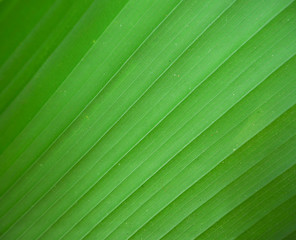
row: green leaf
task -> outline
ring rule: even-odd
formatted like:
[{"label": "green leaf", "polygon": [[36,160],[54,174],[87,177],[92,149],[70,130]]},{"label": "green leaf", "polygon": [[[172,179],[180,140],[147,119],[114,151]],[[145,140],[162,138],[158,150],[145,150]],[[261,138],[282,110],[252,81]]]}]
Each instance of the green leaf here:
[{"label": "green leaf", "polygon": [[170,239],[295,239],[296,225],[296,30],[296,2],[292,0],[214,0],[210,1],[194,0],[43,0],[3,0],[0,4],[0,183],[0,239]]}]

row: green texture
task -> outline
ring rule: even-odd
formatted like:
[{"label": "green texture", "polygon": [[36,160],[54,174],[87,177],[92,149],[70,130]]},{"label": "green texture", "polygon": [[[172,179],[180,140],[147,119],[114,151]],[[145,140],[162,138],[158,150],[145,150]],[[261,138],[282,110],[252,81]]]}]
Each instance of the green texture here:
[{"label": "green texture", "polygon": [[296,238],[296,1],[290,0],[48,0],[1,0],[0,8],[0,239],[48,240],[103,239],[168,239],[201,239],[292,240]]}]

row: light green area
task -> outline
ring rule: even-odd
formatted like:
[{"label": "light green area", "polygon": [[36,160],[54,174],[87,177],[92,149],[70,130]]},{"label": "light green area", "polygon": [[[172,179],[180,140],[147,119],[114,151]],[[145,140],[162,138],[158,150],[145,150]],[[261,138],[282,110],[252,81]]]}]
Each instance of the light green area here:
[{"label": "light green area", "polygon": [[3,0],[0,6],[0,239],[70,239],[168,239],[294,239],[296,230],[296,4],[293,0],[214,0],[210,1],[192,0],[55,0],[35,1]]}]

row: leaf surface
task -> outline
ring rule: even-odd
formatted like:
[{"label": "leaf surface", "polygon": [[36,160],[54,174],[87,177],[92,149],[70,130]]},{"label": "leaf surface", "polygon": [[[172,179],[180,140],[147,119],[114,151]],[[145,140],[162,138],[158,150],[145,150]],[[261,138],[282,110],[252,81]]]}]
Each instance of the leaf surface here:
[{"label": "leaf surface", "polygon": [[215,0],[211,1],[189,0],[80,0],[74,1],[58,0],[35,1],[4,0],[0,4],[0,113],[0,239],[228,239],[295,239],[296,209],[295,202],[296,160],[296,3],[292,0]]}]

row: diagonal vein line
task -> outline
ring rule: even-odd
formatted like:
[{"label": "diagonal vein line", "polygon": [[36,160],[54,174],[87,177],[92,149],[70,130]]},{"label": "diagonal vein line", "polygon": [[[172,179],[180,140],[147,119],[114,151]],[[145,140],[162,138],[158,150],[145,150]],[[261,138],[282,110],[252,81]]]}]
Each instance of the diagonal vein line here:
[{"label": "diagonal vein line", "polygon": [[[48,99],[39,110],[32,119],[28,122],[26,126],[28,126],[32,121],[34,119],[40,114],[47,104],[48,104],[49,100],[53,98],[53,96],[58,90],[61,86],[72,74],[80,65],[83,61],[86,56],[91,52],[96,44],[93,44],[81,58],[80,60],[65,78],[60,84],[58,88],[54,91]],[[96,40],[96,42],[102,37],[109,27],[116,19],[121,12],[125,9],[127,4],[124,5],[124,6],[117,14],[112,20],[106,28],[98,37]],[[86,14],[89,11],[96,0],[94,0],[86,10],[81,16],[72,29],[67,35],[69,35],[73,30],[73,29],[80,21]],[[22,134],[21,133],[25,130],[23,130],[13,139],[15,139]],[[32,142],[43,132],[42,130],[41,133],[35,137],[33,138]],[[43,64],[43,65],[46,63],[53,53],[52,53]],[[59,110],[57,114],[63,111]],[[11,144],[6,147],[6,149],[7,149]],[[25,150],[20,153],[20,155],[25,151]],[[81,111],[82,112],[88,105]],[[5,112],[1,114],[4,115]],[[36,75],[37,71],[34,76],[32,78]],[[11,101],[10,106],[12,103]],[[73,120],[74,121],[77,117]],[[52,121],[48,122],[51,123]],[[71,100],[73,98],[72,96]],[[8,108],[7,106],[6,110]],[[4,152],[5,150],[5,149],[3,150]],[[39,68],[40,69],[42,66]],[[129,1],[131,0],[127,0]]]},{"label": "diagonal vein line", "polygon": [[[179,194],[166,205],[162,208],[154,215],[139,228],[131,237],[137,233],[140,229],[141,228],[146,224],[160,212],[167,206],[172,203],[182,194],[187,190],[189,189],[197,182],[208,173],[213,170],[216,166],[218,166],[219,163],[217,164],[210,170],[204,174],[198,179],[191,184]],[[255,135],[247,140],[243,143],[241,145],[237,150],[246,142],[251,140],[256,134]],[[232,153],[228,155],[219,162],[221,162],[225,160],[225,159],[233,154],[233,151]],[[261,131],[267,127],[268,126],[264,127]],[[196,157],[196,159],[191,162],[193,162],[197,159]],[[205,151],[201,153],[207,152]],[[271,121],[274,122],[274,121],[275,120]]]},{"label": "diagonal vein line", "polygon": [[[59,1],[55,0],[54,0],[50,7],[47,9],[39,20],[39,22],[35,23],[35,24],[26,35],[23,40],[19,42],[17,46],[15,46],[14,51],[13,49],[9,56],[7,56],[6,61],[5,59],[0,67],[0,72],[5,65],[7,61],[9,61],[12,56],[20,46],[23,42],[24,41],[31,35],[32,35],[35,29],[39,25],[40,21],[41,21],[50,13],[57,3]],[[2,92],[2,90],[0,90],[0,95]]]},{"label": "diagonal vein line", "polygon": [[[67,127],[67,128],[62,131],[62,132],[46,150],[39,156],[37,160],[35,160],[33,164],[28,168],[24,174],[19,177],[16,181],[5,193],[1,198],[11,189],[15,186],[18,181],[27,173],[38,160],[42,158],[45,154],[51,147],[63,134],[70,126],[83,112],[90,104],[91,102],[87,104],[79,114]],[[33,139],[33,141],[40,135],[41,135],[43,131]],[[82,60],[77,64],[78,66]],[[95,97],[91,100],[93,101]],[[60,112],[58,113],[62,112],[63,108]],[[99,92],[98,94],[95,96],[98,96]],[[103,35],[102,33],[100,36]],[[73,68],[72,73],[74,70]],[[90,51],[91,50],[87,51],[90,52]],[[84,54],[87,55],[87,54],[88,53]],[[70,72],[69,76],[71,74]],[[115,20],[114,18],[113,21]],[[40,112],[42,109],[39,111]]]},{"label": "diagonal vein line", "polygon": [[[218,196],[220,193],[224,191],[224,189],[232,185],[235,181],[248,173],[249,171],[257,166],[258,166],[265,160],[273,154],[279,149],[285,145],[292,139],[296,136],[295,135],[289,138],[289,139],[279,146],[273,151],[266,156],[254,165],[245,170],[245,171],[230,182],[221,189],[211,197],[205,202],[189,213],[184,217],[175,225],[163,236],[162,235],[161,239],[168,235],[170,232],[176,228],[186,219],[192,214],[201,208],[211,200]],[[244,202],[246,201],[254,195],[252,194],[243,201]],[[208,229],[222,218],[222,217],[216,221],[210,226],[206,229]],[[195,226],[193,225],[185,229],[187,230]],[[261,187],[267,186],[268,184]],[[208,172],[210,173],[213,169],[212,170]],[[232,210],[228,211],[231,212]],[[249,141],[252,139],[248,140]],[[274,179],[270,180],[271,181]],[[237,206],[238,207],[240,204]],[[233,208],[234,209],[237,207]],[[200,235],[202,234],[201,232]]]},{"label": "diagonal vein line", "polygon": [[[35,115],[27,124],[26,126],[28,126],[31,121],[40,113],[49,101],[58,90],[60,87],[72,74],[80,65],[83,61],[85,57],[86,56],[91,52],[96,44],[93,44],[88,50],[82,57],[80,60],[66,77],[60,84],[58,88],[53,92],[49,98],[43,105]],[[114,22],[118,15],[120,15],[120,14],[126,6],[126,3],[124,6],[117,14],[109,24],[104,31],[100,34],[96,40],[96,42],[100,39],[102,35],[106,32],[110,25]],[[67,35],[68,35],[72,32],[74,28],[81,20],[91,8],[94,3],[97,0],[94,0],[86,10],[81,16],[72,29]],[[53,53],[47,58],[43,65],[46,63]],[[41,131],[41,133],[35,137],[32,141],[33,142],[43,131]],[[22,131],[14,138],[16,139],[20,134],[21,136]],[[19,154],[21,154],[25,151],[24,149],[24,151]],[[32,78],[36,75],[37,71],[34,76]],[[61,111],[57,112],[60,113]],[[8,148],[9,146],[5,147]],[[84,110],[83,108],[82,112]],[[4,115],[4,113],[1,114]],[[76,118],[73,120],[74,121]],[[129,1],[131,0],[127,0]]]},{"label": "diagonal vein line", "polygon": [[[0,77],[6,66],[9,62],[13,62],[12,58],[16,55],[18,55],[19,50],[23,48],[24,45],[26,45],[26,43],[30,42],[29,40],[33,34],[35,32],[39,30],[42,25],[46,22],[48,22],[44,20],[48,20],[49,16],[53,13],[55,8],[58,8],[54,5],[57,5],[59,8],[58,2],[57,0],[49,10],[42,18],[38,23],[19,45],[17,47],[6,62],[1,68],[0,66]],[[11,85],[13,84],[16,77],[13,77],[13,78],[5,87],[0,90],[0,95]],[[17,73],[21,72],[21,70],[28,64],[24,64],[17,72],[15,75],[15,76],[20,75]],[[36,55],[36,53],[34,54],[28,58],[27,62],[31,59]],[[36,50],[37,53],[43,44],[40,44]],[[61,20],[65,18],[66,16],[65,14],[61,19]],[[4,111],[3,109],[1,112]],[[50,36],[46,37],[49,38],[49,37]]]},{"label": "diagonal vein line", "polygon": [[[111,130],[111,129],[119,120],[117,120],[116,123],[111,126],[104,134],[96,143],[99,141],[100,141],[101,138],[105,135],[107,135],[105,134]],[[60,179],[61,179],[73,168],[69,169],[69,171],[64,174]],[[77,162],[81,160],[87,153],[85,153]],[[131,107],[119,118],[121,119],[123,116]],[[176,60],[171,64],[172,65]],[[166,68],[165,72],[167,70]],[[183,53],[185,52],[184,50]]]},{"label": "diagonal vein line", "polygon": [[[17,182],[21,180],[21,179],[33,166],[33,165],[37,163],[39,159],[41,159],[46,153],[57,141],[70,127],[83,113],[89,106],[93,102],[106,87],[111,81],[120,71],[142,46],[151,36],[160,26],[177,8],[183,1],[184,0],[181,0],[171,11],[153,30],[146,38],[137,48],[132,54],[123,64],[119,69],[110,79],[96,95],[82,110],[71,122],[58,136],[46,149],[46,150],[41,153],[37,160],[35,160],[33,164],[28,168],[24,174],[20,176],[16,182],[6,191],[6,193],[15,186]],[[38,136],[42,134],[43,130],[40,134],[36,136],[33,140],[37,138]],[[58,113],[62,112],[63,109],[58,112]],[[77,64],[78,66],[82,60]],[[148,9],[146,12],[150,11]],[[90,49],[88,52],[92,51]],[[75,70],[73,69],[72,73]],[[114,48],[116,49],[118,46]],[[100,36],[103,35],[102,33]],[[87,54],[88,53],[84,54],[87,55]]]},{"label": "diagonal vein line", "polygon": [[[152,155],[154,153],[153,151]],[[117,162],[118,163],[120,160]]]},{"label": "diagonal vein line", "polygon": [[[43,63],[40,64],[38,68],[34,70],[34,74],[33,75],[22,88],[18,92],[11,100],[10,102],[13,102],[14,100],[19,94],[21,92],[26,88],[32,80],[35,75],[38,71],[47,61],[61,44],[64,40],[75,27],[90,7],[95,0],[90,0],[92,1],[89,5],[77,20],[74,24],[71,29],[70,28],[64,36],[64,37],[60,39],[56,45],[50,52],[43,62]],[[0,95],[2,95],[9,87],[13,85],[22,73],[28,66],[32,61],[39,53],[42,48],[46,42],[52,35],[54,31],[53,29],[49,35],[44,41],[42,45],[41,43],[35,53],[27,59],[25,64],[19,69],[13,78],[7,86],[1,90],[0,91]],[[64,13],[64,16],[58,21],[61,22],[67,17],[69,12],[73,7],[73,5],[71,5],[71,7],[67,10],[67,14]],[[8,105],[0,111],[1,113],[4,112],[10,103],[8,103]],[[17,55],[17,50],[22,47],[20,46],[15,50],[15,54],[14,52],[13,55]],[[39,24],[34,29],[34,31],[39,28],[40,28],[41,23]],[[1,74],[1,68],[0,70],[0,76]],[[22,44],[19,45],[23,45],[23,42]]]},{"label": "diagonal vein line", "polygon": [[[200,156],[206,152],[219,141],[225,136],[229,134],[232,130],[236,128],[243,122],[253,113],[273,98],[279,91],[275,94],[261,105],[262,106],[259,106],[251,112],[252,113],[238,124],[231,129],[214,143],[202,152],[192,161],[184,167],[184,168],[188,167],[191,163],[197,160]],[[199,178],[194,184],[204,177],[216,168],[220,163],[224,161],[228,158],[232,156],[233,152],[225,157],[216,165],[204,175]],[[252,137],[245,141],[246,142],[241,143],[241,145],[236,151],[240,148],[242,147],[249,142],[257,135],[261,132],[268,127],[268,125],[266,126]],[[189,186],[189,188],[187,190],[191,188]],[[161,190],[160,188],[159,192]],[[156,216],[155,214],[154,218]],[[180,174],[182,173],[181,171]],[[184,219],[186,218],[185,216]]]},{"label": "diagonal vein line", "polygon": [[[192,184],[179,194],[166,205],[162,208],[147,221],[135,232],[132,236],[136,234],[140,229],[141,228],[145,225],[150,221],[159,213],[170,204],[171,204],[181,195],[187,190],[189,189],[197,182],[203,177],[211,171],[216,167],[217,167],[219,163],[216,165],[210,170],[203,175],[198,179],[192,183]],[[186,166],[188,166],[193,162],[201,155],[209,149],[206,149],[195,159],[189,164]],[[231,153],[221,160],[220,162],[224,161],[224,160],[229,157],[234,153]],[[249,141],[254,137],[251,137],[251,138],[245,141],[245,142]],[[170,182],[165,185],[167,185],[172,181],[172,179]],[[180,172],[179,175],[181,174]],[[242,144],[244,144],[243,142]]]},{"label": "diagonal vein line", "polygon": [[[88,150],[78,161],[80,161],[92,148]],[[106,172],[99,180],[108,173]],[[147,133],[141,140],[145,137],[148,133]],[[186,50],[190,47],[190,45],[187,49],[186,47]],[[128,111],[131,107],[130,107],[126,112]],[[127,153],[123,156],[124,157]],[[115,164],[111,167],[112,168]],[[184,50],[183,54],[185,52]],[[177,60],[176,58],[175,62]],[[149,133],[151,131],[150,129]],[[101,139],[100,137],[99,141]],[[96,144],[97,143],[93,144],[96,145]],[[119,120],[116,122],[117,123]],[[113,126],[110,128],[111,129]],[[104,134],[105,135],[107,132]],[[108,171],[109,173],[109,170]]]},{"label": "diagonal vein line", "polygon": [[[134,170],[135,171],[137,168]],[[117,185],[116,187],[118,187]]]},{"label": "diagonal vein line", "polygon": [[286,236],[281,239],[282,240],[292,240],[295,239],[291,237],[296,236],[296,231],[294,230],[293,230],[286,235]]},{"label": "diagonal vein line", "polygon": [[[226,216],[232,212],[233,212],[238,208],[245,203],[250,199],[256,194],[256,192],[250,196],[245,200],[237,206],[224,215],[218,220],[213,223],[210,227],[200,234],[198,235],[196,239],[200,236],[202,235],[218,222]],[[268,210],[271,210],[257,220],[256,221],[255,223],[254,223],[242,232],[240,235],[247,231],[249,229],[253,226],[255,225],[267,215],[273,211],[273,210],[277,209],[278,206],[276,206],[273,208]],[[254,205],[257,206],[263,203],[267,200],[263,200]],[[271,182],[270,182],[264,186],[260,189],[257,191],[259,191],[264,188],[271,184]],[[239,217],[245,217],[247,214],[248,213],[244,213]],[[295,163],[294,165],[288,168],[287,171],[295,166]],[[274,177],[271,181],[275,179]],[[294,196],[290,198],[292,198],[296,195],[294,195]],[[270,196],[269,200],[271,198]],[[288,177],[287,179],[289,179]]]},{"label": "diagonal vein line", "polygon": [[101,179],[101,178],[100,177],[100,179]]},{"label": "diagonal vein line", "polygon": [[[229,211],[229,213],[233,212],[234,211],[240,206],[247,202],[252,196],[250,196],[236,207]],[[290,171],[288,170],[296,166],[295,160],[294,162],[289,168],[284,170],[279,174],[277,175],[279,175],[285,172]],[[291,149],[287,150],[285,154],[287,155],[292,152],[294,157],[295,153],[295,152],[293,153],[294,150],[292,147]],[[257,206],[261,205],[260,202],[256,202],[255,206]],[[286,156],[281,156],[277,162],[278,162],[284,157],[288,157]],[[248,214],[246,213],[244,213],[240,216],[243,217],[244,217]],[[253,224],[251,225],[254,225],[264,217],[264,216],[261,218]],[[219,219],[221,219],[228,214],[228,213],[224,215]],[[269,185],[267,183],[267,185],[262,187],[261,189]],[[289,140],[290,140],[295,137],[295,134],[293,138],[292,136]],[[213,225],[218,222],[217,220]],[[255,195],[255,194],[256,193],[252,194]],[[245,229],[244,231],[246,231]]]},{"label": "diagonal vein line", "polygon": [[[161,168],[157,170],[158,171],[162,168],[172,159],[184,149],[188,145],[199,136],[209,128],[213,123],[211,124],[194,138],[194,139],[187,144],[179,151],[166,162]],[[134,170],[124,179],[116,186],[112,192],[108,194],[105,198],[101,200],[98,204],[105,199],[127,178],[134,172],[144,164],[143,162],[141,165],[140,165]],[[214,100],[219,94],[219,93],[206,105],[197,113],[190,119],[187,122],[187,123],[196,115],[200,112],[205,108],[206,108],[208,104]],[[154,151],[146,160],[150,157],[159,149],[175,135],[175,134],[170,138],[166,141],[166,142],[159,146],[159,148]],[[232,81],[233,82],[243,74],[247,69],[246,70],[242,72],[239,76]],[[149,180],[151,177],[157,173],[155,172],[152,176],[147,179],[145,182]],[[103,219],[99,221],[98,224],[102,221],[103,221]],[[259,85],[259,84],[254,87],[254,89]],[[221,117],[224,115],[223,113]],[[250,68],[252,66],[251,64]],[[227,109],[226,113],[228,111]],[[186,124],[185,122],[184,126]],[[135,192],[137,190],[136,188]],[[249,92],[246,94],[247,95]],[[254,62],[256,62],[255,60]]]},{"label": "diagonal vein line", "polygon": [[[283,203],[278,206],[277,206],[267,213],[257,221],[245,230],[238,236],[236,237],[237,239],[241,236],[246,232],[249,230],[261,221],[267,216],[273,212],[277,210],[283,205],[288,202],[292,200],[291,199],[295,198],[296,195],[294,195],[291,197]],[[278,226],[281,222],[282,221],[278,221],[278,223],[274,225],[274,227]],[[285,235],[282,239],[286,239],[285,237],[288,235]],[[292,233],[290,232],[289,231],[288,236]]]},{"label": "diagonal vein line", "polygon": [[[161,74],[155,81],[153,81],[143,93],[140,97],[138,97],[124,113],[116,120],[114,124],[113,123],[110,128],[105,131],[103,135],[97,140],[95,144],[96,144],[113,128],[126,114],[138,101],[162,75],[169,69],[186,50],[184,50]],[[141,70],[141,72],[131,83],[128,88],[117,97],[115,102],[107,109],[105,111],[103,114],[104,114],[114,107],[115,106],[117,101],[119,100],[121,96],[122,96],[128,92],[128,90],[132,88],[132,84],[137,81],[140,77],[152,64],[151,62],[142,72]],[[89,127],[91,128],[100,122],[101,118],[105,117],[103,116],[96,121]],[[180,33],[177,35],[169,41],[168,42],[170,43],[174,41],[179,35],[180,37]],[[161,55],[165,50],[165,48],[157,55],[157,56]],[[188,23],[190,23],[196,19],[194,18]],[[91,131],[90,129],[88,132]],[[203,7],[201,10],[202,11]]]},{"label": "diagonal vein line", "polygon": [[[143,185],[150,179],[158,172],[163,168],[164,168],[166,164],[179,154],[186,148],[184,147],[185,148],[181,150],[172,157],[165,163],[151,176],[144,181],[141,185],[131,193],[124,199],[114,208],[101,220],[96,224],[96,226],[101,222],[108,216],[118,208],[119,208],[120,205],[134,193]],[[229,130],[222,136],[210,146],[199,154],[196,158],[185,166],[182,168],[184,169],[193,162],[201,155],[206,152],[214,145],[224,137],[228,135],[231,131],[244,121],[247,117],[244,119],[235,126],[234,126]],[[256,111],[260,106],[259,106],[251,112],[252,113]],[[150,198],[145,201],[145,203],[150,199]],[[144,205],[143,203],[139,208]],[[248,115],[250,116],[252,114]],[[181,174],[181,173],[182,172],[178,173]],[[156,194],[155,192],[154,196]],[[153,197],[152,195],[151,199]],[[195,140],[197,137],[194,139]],[[161,189],[158,191],[159,192]],[[266,102],[268,102],[267,100]],[[168,183],[169,185],[169,182]]]},{"label": "diagonal vein line", "polygon": [[[118,73],[123,67],[131,58],[140,48],[151,36],[160,26],[177,8],[183,1],[184,0],[181,0],[171,11],[153,30],[148,36],[139,46],[133,53],[125,62],[120,68],[112,77],[100,91],[85,107],[79,114],[61,134],[55,140],[46,150],[47,152],[49,149],[57,140],[70,126],[83,112],[91,103],[101,92],[107,85]],[[17,180],[20,181],[21,177],[23,177],[32,167],[32,166]],[[45,153],[45,152],[37,159],[39,160]],[[15,183],[6,193],[11,189],[13,188],[16,183]],[[79,159],[79,160],[80,161],[82,158]],[[36,205],[34,203],[34,205],[32,207]],[[148,8],[147,12],[149,10]],[[30,207],[29,211],[31,209]],[[73,168],[69,169],[70,170]]]},{"label": "diagonal vein line", "polygon": [[[180,221],[182,221],[186,219],[191,213],[193,213],[203,206],[209,201],[212,199],[225,188],[228,186],[237,179],[238,178],[236,178],[224,187],[217,193],[214,195],[209,199],[201,205],[196,209],[190,213],[185,217]],[[160,238],[162,239],[169,233],[178,226],[181,222],[180,222],[176,225],[172,227],[174,228],[172,228],[163,236]],[[133,237],[141,228],[139,228],[129,239]],[[157,214],[152,217],[154,218]],[[152,219],[148,220],[151,221],[152,221]],[[172,204],[172,203],[173,202],[169,203]],[[214,168],[211,170],[212,171]],[[207,173],[208,174],[210,171]],[[189,227],[188,228],[189,230]]]},{"label": "diagonal vein line", "polygon": [[[169,69],[186,50],[185,50],[165,69],[161,75],[154,81],[153,81],[143,93],[140,97],[138,97],[124,113],[109,127],[97,141],[92,145],[95,145],[112,129],[126,114],[138,101],[151,87],[160,77],[161,76]],[[128,92],[128,90],[132,88],[132,84],[137,81],[142,74],[153,64],[151,62],[147,68],[143,68],[145,69],[136,77],[134,81],[132,81],[129,87],[117,97],[115,102],[109,108],[105,110],[104,114],[114,107],[114,105],[116,105],[117,100],[119,100],[121,96],[122,96]],[[97,121],[93,123],[90,127],[91,128],[99,123],[102,118],[104,118],[104,115],[103,114]],[[180,34],[177,35],[169,41],[169,43],[173,42],[173,40],[177,38]],[[162,54],[165,50],[164,48],[157,57],[158,56]],[[193,18],[190,22],[194,21],[195,18]],[[91,130],[87,131],[90,132]],[[91,146],[90,150],[92,148]]]},{"label": "diagonal vein line", "polygon": [[[202,232],[197,236],[196,235],[196,239],[204,233],[211,227],[218,222],[218,221],[231,212],[235,211],[238,207],[250,200],[256,193],[265,188],[266,188],[272,184],[275,179],[282,175],[286,172],[290,170],[291,169],[296,166],[296,164],[291,165],[293,166],[289,166],[289,168],[284,170],[281,172],[276,176],[270,180],[263,186],[255,192],[247,197],[245,200],[236,206],[231,210],[227,213],[226,213],[217,220],[212,224],[207,229]],[[257,205],[261,204],[263,202],[267,200],[261,200],[261,202],[258,202]],[[242,217],[246,215],[248,213],[243,213],[245,214],[241,215]],[[189,227],[191,228],[195,226],[193,225]],[[257,184],[253,184],[254,187]],[[292,152],[292,149],[289,151]],[[282,158],[278,159],[281,160]]]},{"label": "diagonal vein line", "polygon": [[[230,210],[213,223],[206,229],[197,236],[196,239],[200,236],[202,235],[218,222],[222,219],[229,214],[234,211],[249,200],[259,191],[264,188],[265,188],[270,185],[273,180],[280,175],[286,171],[287,171],[291,168],[295,166],[295,163],[292,167],[291,165],[288,169],[286,169],[278,174],[278,175],[270,180],[270,181],[255,192],[249,196],[242,202],[237,205],[237,206]],[[240,216],[243,217],[247,215],[247,213],[245,213]],[[280,160],[284,157],[282,156],[278,159]],[[254,183],[253,186],[255,185]],[[209,199],[210,200],[213,198]],[[292,152],[291,150],[290,152]],[[205,202],[204,204],[206,204]],[[258,203],[257,205],[259,205]],[[193,228],[193,225],[192,226]]]},{"label": "diagonal vein line", "polygon": [[[40,24],[41,26],[43,22],[44,24],[45,19],[49,17],[47,16],[50,15],[54,10],[56,6],[54,5],[58,5],[58,1],[55,0],[55,2],[53,4],[43,16],[39,22],[33,27],[28,35],[26,35],[26,36],[22,42],[20,42],[18,46],[14,50],[8,58],[3,64],[0,68],[0,78],[3,71],[3,67],[4,69],[7,64],[7,63],[12,62],[11,58],[15,55],[25,42],[29,41],[27,40],[34,34],[32,33],[36,31],[36,29],[40,28]],[[0,90],[0,95],[12,84],[13,80],[9,82],[1,89]],[[2,109],[1,113],[3,111]]]},{"label": "diagonal vein line", "polygon": [[[294,195],[285,202],[283,203],[279,206],[271,211],[270,214],[271,214],[275,211],[277,211],[280,207],[288,202],[289,202],[296,197],[296,195]],[[284,233],[287,234],[280,239],[287,239],[284,237],[287,237],[287,235],[290,236],[290,234],[294,233],[289,231],[289,233]],[[276,227],[280,226],[281,222],[282,221],[279,221],[273,226]],[[295,211],[296,210],[292,211],[292,213],[295,217]],[[285,220],[287,217],[287,216],[283,219],[281,220]],[[294,223],[296,219],[295,218],[294,216]],[[260,219],[260,221],[262,220],[264,219]],[[292,231],[295,229],[291,230]],[[266,217],[265,215],[264,217]],[[258,221],[257,223],[259,223]]]},{"label": "diagonal vein line", "polygon": [[[191,215],[195,213],[204,206],[210,201],[214,199],[221,194],[224,190],[225,189],[229,187],[236,181],[243,176],[245,176],[249,171],[262,163],[262,161],[263,161],[275,152],[275,151],[266,156],[261,160],[253,166],[249,168],[243,173],[234,179],[228,184],[221,189],[206,201],[201,205],[199,206],[194,210],[187,214],[187,216],[183,217],[180,221],[169,230],[165,235],[160,238],[163,239],[176,228],[184,221],[190,217]],[[240,203],[226,214],[225,215],[226,215],[232,211],[234,209],[238,207],[253,196],[255,194],[251,194],[242,202]],[[198,235],[199,236],[208,229],[221,219],[224,215],[209,226],[207,227],[208,228]],[[193,228],[194,226],[194,224],[190,225],[192,226],[185,227],[187,228],[182,232],[188,231],[188,230]],[[280,146],[281,147],[289,141],[292,137],[290,139]],[[269,184],[267,184],[260,188],[261,189]],[[274,178],[269,181],[269,183],[274,179]],[[280,175],[281,173],[277,174]],[[251,185],[254,186],[255,184]]]}]

